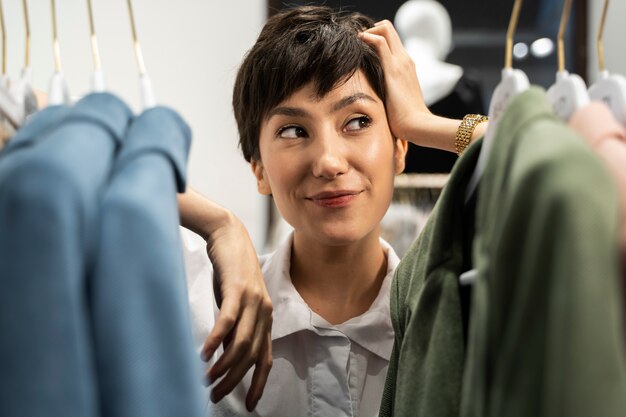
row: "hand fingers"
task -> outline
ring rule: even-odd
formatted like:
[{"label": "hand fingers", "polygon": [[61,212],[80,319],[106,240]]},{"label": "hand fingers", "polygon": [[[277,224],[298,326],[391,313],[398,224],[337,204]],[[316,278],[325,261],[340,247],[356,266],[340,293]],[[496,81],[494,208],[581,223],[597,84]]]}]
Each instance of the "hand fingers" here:
[{"label": "hand fingers", "polygon": [[381,61],[385,67],[385,63],[390,63],[393,57],[391,50],[389,46],[386,38],[380,35],[374,34],[367,31],[360,34],[362,40],[373,47],[381,60]]},{"label": "hand fingers", "polygon": [[271,334],[267,333],[261,349],[259,357],[255,367],[250,388],[247,395],[246,402],[246,407],[250,412],[254,410],[261,397],[269,375],[272,365],[272,347]]},{"label": "hand fingers", "polygon": [[212,401],[217,402],[221,400],[224,396],[231,392],[244,376],[252,365],[256,362],[267,331],[267,321],[262,319],[257,323],[258,309],[247,308],[243,313],[234,335],[233,340],[219,360],[209,371],[209,378],[211,382],[228,372],[226,376],[213,388],[211,396]]},{"label": "hand fingers", "polygon": [[[416,71],[415,64],[402,45],[398,37],[399,48],[397,52],[393,53],[389,43],[389,30],[395,31],[389,22],[383,23],[378,26],[370,29],[360,34],[362,40],[372,46],[376,51],[379,56],[385,75],[385,79],[387,83],[391,80],[403,80],[407,75],[412,79],[416,77]],[[374,33],[379,32],[380,34]]]},{"label": "hand fingers", "polygon": [[405,50],[399,35],[389,20],[382,20],[384,21],[376,22],[375,26],[365,31],[367,33],[382,36],[386,39],[392,54],[404,53]]},{"label": "hand fingers", "polygon": [[235,296],[231,296],[225,298],[220,311],[217,317],[216,322],[211,332],[207,338],[202,349],[202,359],[206,362],[211,358],[221,343],[223,343],[228,334],[232,331],[237,321],[241,307],[241,299]]},{"label": "hand fingers", "polygon": [[225,374],[242,356],[250,353],[252,348],[256,346],[258,351],[260,343],[257,339],[261,337],[257,335],[257,327],[261,327],[265,328],[266,318],[259,316],[259,304],[251,305],[249,303],[243,311],[232,336],[232,341],[225,348],[224,354],[222,355],[209,371],[209,379],[213,381]]}]

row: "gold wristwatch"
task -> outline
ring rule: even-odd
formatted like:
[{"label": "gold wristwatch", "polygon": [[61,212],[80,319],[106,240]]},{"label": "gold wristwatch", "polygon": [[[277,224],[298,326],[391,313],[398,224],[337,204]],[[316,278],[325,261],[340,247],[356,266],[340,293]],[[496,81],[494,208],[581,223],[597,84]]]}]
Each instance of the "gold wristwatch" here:
[{"label": "gold wristwatch", "polygon": [[458,155],[461,155],[470,143],[472,135],[476,126],[479,124],[488,120],[487,116],[476,114],[466,114],[463,119],[457,130],[455,138],[455,149]]}]

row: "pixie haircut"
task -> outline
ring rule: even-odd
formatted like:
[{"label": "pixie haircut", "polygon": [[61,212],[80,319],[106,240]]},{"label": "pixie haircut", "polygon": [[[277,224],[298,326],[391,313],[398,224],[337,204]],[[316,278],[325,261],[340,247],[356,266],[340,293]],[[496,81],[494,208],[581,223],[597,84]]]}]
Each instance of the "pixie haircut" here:
[{"label": "pixie haircut", "polygon": [[358,33],[373,26],[374,22],[363,14],[339,12],[324,6],[303,6],[281,12],[269,19],[254,45],[248,52],[237,74],[233,95],[233,107],[240,137],[239,143],[246,161],[260,160],[259,141],[261,124],[272,109],[308,83],[313,82],[316,93],[320,99],[332,90],[346,82],[357,70],[361,70],[379,98],[385,101],[384,76],[380,61],[375,51],[358,38]]}]

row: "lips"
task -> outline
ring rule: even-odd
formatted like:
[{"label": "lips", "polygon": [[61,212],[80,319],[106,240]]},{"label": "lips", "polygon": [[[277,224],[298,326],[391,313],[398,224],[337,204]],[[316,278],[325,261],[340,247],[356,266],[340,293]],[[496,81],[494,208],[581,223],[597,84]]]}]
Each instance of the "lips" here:
[{"label": "lips", "polygon": [[329,208],[340,208],[348,206],[353,200],[357,198],[361,191],[347,190],[340,190],[336,191],[332,191],[322,192],[307,198],[317,205],[322,207]]}]

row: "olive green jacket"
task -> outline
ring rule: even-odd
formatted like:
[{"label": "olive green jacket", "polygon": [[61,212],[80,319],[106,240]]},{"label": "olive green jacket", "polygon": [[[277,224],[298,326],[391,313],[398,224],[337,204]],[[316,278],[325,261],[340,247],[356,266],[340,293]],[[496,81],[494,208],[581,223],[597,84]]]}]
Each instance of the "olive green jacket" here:
[{"label": "olive green jacket", "polygon": [[614,183],[602,163],[576,134],[555,118],[543,90],[535,87],[513,99],[498,125],[493,147],[480,187],[476,223],[477,234],[474,243],[474,264],[478,271],[478,279],[473,289],[470,335],[464,381],[461,416],[466,417],[626,416],[626,380],[622,328],[622,308],[618,248],[618,200]]},{"label": "olive green jacket", "polygon": [[464,350],[458,284],[467,244],[463,238],[465,186],[472,173],[480,144],[474,144],[458,162],[423,233],[408,252],[396,271],[391,296],[391,312],[396,336],[380,416],[460,416],[467,417],[508,416],[626,416],[626,387],[617,247],[617,195],[609,174],[580,138],[555,118],[542,89],[532,88],[512,101],[498,125],[490,157],[479,188],[472,260],[479,273],[473,289],[467,354]]},{"label": "olive green jacket", "polygon": [[481,141],[471,145],[453,167],[450,177],[437,202],[423,231],[404,256],[397,269],[392,283],[390,308],[395,334],[395,342],[389,366],[379,417],[396,416],[418,417],[459,416],[464,359],[464,340],[459,287],[459,277],[471,256],[465,246],[467,241],[464,237],[464,222],[473,222],[464,203],[465,189],[474,169],[481,146]]}]

